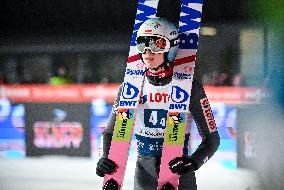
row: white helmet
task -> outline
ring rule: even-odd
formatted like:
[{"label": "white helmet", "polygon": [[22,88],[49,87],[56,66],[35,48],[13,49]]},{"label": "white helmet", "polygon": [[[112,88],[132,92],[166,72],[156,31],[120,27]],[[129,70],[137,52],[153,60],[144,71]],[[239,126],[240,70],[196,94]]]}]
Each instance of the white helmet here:
[{"label": "white helmet", "polygon": [[[138,53],[143,53],[147,45],[148,45],[147,49],[149,49],[154,53],[160,53],[162,52],[167,53],[167,60],[170,62],[174,61],[178,48],[179,40],[178,35],[178,31],[174,24],[163,18],[162,18],[156,17],[158,18],[152,18],[145,21],[140,27],[137,33],[136,45]],[[153,44],[147,44],[143,43],[141,47],[141,42],[139,45],[139,37],[159,37],[157,38],[163,37],[163,42],[159,41],[155,42],[155,47],[151,46]],[[160,47],[161,43],[163,44],[162,48]],[[158,48],[157,46],[158,43]]]}]

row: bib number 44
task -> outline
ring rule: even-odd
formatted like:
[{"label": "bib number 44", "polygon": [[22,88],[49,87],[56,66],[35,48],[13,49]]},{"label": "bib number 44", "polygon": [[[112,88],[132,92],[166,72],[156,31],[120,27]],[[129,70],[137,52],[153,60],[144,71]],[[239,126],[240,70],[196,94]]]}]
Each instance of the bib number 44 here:
[{"label": "bib number 44", "polygon": [[167,111],[162,109],[150,110],[152,109],[145,109],[144,112],[145,116],[144,117],[145,122],[145,126],[152,128],[165,128],[166,124],[166,121]]}]

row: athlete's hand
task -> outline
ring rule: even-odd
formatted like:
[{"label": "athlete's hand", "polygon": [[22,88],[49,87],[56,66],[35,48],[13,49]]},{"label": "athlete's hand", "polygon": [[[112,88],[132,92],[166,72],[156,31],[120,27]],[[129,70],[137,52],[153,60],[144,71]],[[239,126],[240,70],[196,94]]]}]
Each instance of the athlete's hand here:
[{"label": "athlete's hand", "polygon": [[169,163],[169,167],[172,173],[185,174],[183,173],[191,172],[195,171],[197,169],[197,165],[195,161],[191,158],[188,156],[183,156],[181,157],[177,157],[170,161]]},{"label": "athlete's hand", "polygon": [[103,177],[106,175],[104,174],[110,174],[114,172],[116,170],[117,166],[113,161],[107,158],[100,158],[100,159],[97,164],[96,173],[98,176]]}]

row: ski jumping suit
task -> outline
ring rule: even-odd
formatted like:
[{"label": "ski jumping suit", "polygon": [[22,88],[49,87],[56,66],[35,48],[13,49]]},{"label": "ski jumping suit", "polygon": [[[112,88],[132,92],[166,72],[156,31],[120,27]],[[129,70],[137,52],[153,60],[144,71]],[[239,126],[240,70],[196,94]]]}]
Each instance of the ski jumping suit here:
[{"label": "ski jumping suit", "polygon": [[[146,76],[143,88],[143,92],[141,98],[138,108],[134,129],[135,135],[137,140],[138,152],[138,156],[136,164],[134,183],[134,190],[156,190],[157,188],[164,137],[164,130],[166,122],[168,103],[171,90],[171,80],[172,74],[168,77],[164,78],[160,78],[152,76]],[[211,158],[218,148],[220,140],[214,119],[212,124],[213,115],[211,110],[209,110],[211,114],[211,122],[209,122],[208,114],[206,114],[210,108],[205,92],[201,84],[194,80],[192,86],[192,91],[189,109],[190,112],[188,121],[194,119],[197,125],[199,133],[202,137],[202,141],[195,152],[190,157],[195,161],[198,169],[207,161]],[[103,133],[103,153],[102,157],[108,157],[115,121],[121,88],[121,86],[113,106],[108,123]],[[189,172],[179,176],[179,190],[197,190],[195,172]],[[189,155],[188,146],[189,148],[190,132],[190,128],[189,126],[185,136],[183,155],[188,155]],[[182,155],[176,155],[177,157]]]}]

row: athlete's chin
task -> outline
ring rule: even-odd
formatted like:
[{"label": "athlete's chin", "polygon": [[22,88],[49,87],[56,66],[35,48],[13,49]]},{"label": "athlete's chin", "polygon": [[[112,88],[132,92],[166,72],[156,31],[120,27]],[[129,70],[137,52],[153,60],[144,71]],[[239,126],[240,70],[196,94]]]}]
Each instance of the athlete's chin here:
[{"label": "athlete's chin", "polygon": [[155,65],[153,61],[144,61],[145,64],[147,68],[151,69],[152,68],[156,68],[156,63]]}]

